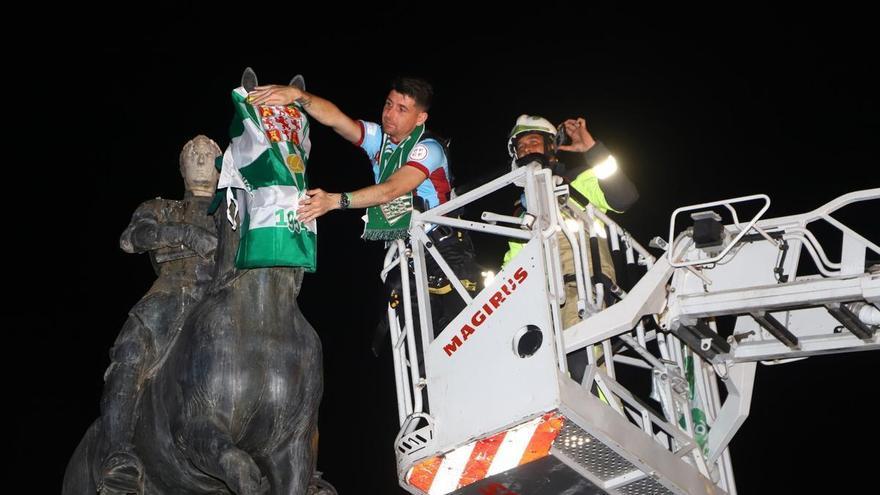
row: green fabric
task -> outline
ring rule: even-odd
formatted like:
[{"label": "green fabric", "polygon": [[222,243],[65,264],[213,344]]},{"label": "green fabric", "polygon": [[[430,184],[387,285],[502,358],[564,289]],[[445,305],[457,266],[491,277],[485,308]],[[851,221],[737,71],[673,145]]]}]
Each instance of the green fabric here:
[{"label": "green fabric", "polygon": [[[230,129],[231,142],[222,160],[221,174],[215,204],[224,197],[231,203],[234,197],[244,201],[243,216],[239,230],[240,242],[235,260],[236,267],[245,269],[263,267],[284,266],[301,267],[311,272],[316,270],[317,239],[316,222],[302,223],[297,216],[299,204],[308,188],[305,174],[310,148],[308,121],[305,113],[295,106],[254,106],[247,102],[247,94],[241,87],[232,92],[235,114]],[[242,190],[247,192],[236,194],[233,190]]]},{"label": "green fabric", "polygon": [[[692,356],[687,356],[685,359],[685,373],[689,388],[688,397],[691,408],[691,412],[693,423],[694,437],[701,450],[704,455],[708,455],[708,438],[709,428],[705,412],[700,407],[701,401],[695,385],[695,379],[694,360]],[[679,424],[683,427],[687,426],[683,414],[679,419]]]},{"label": "green fabric", "polygon": [[[413,207],[413,195],[411,191],[382,205],[367,208],[367,223],[362,237],[366,240],[389,240],[407,238],[411,220]],[[388,147],[390,139],[388,135],[384,133],[380,152],[379,179],[376,183],[383,183],[404,165],[412,149],[420,140],[424,131],[424,125],[418,125],[392,152]]]},{"label": "green fabric", "polygon": [[[576,190],[589,200],[592,205],[603,213],[609,210],[616,211],[609,206],[606,200],[599,181],[592,169],[588,169],[577,176],[575,180],[568,185]],[[508,241],[509,249],[505,254],[502,263],[502,267],[515,257],[523,247],[524,243]],[[587,205],[580,205],[584,207]]]},{"label": "green fabric", "polygon": [[[610,209],[616,212],[608,205],[598,179],[595,175],[593,169],[588,169],[577,176],[569,185],[588,199],[591,204],[603,213]],[[587,205],[580,205],[584,207]]]},{"label": "green fabric", "polygon": [[520,242],[512,241],[508,241],[509,250],[505,253],[502,264],[502,268],[518,254],[524,248],[525,244]]},{"label": "green fabric", "polygon": [[[242,237],[236,257],[236,265],[247,268],[281,266],[297,266],[302,267],[309,272],[314,272],[316,268],[316,252],[317,235],[304,228],[298,233],[287,231],[274,227],[247,229],[247,235]],[[286,222],[283,229],[287,230]],[[243,228],[249,228],[246,223]],[[272,247],[268,250],[266,246]]]},{"label": "green fabric", "polygon": [[286,165],[275,152],[273,148],[268,148],[252,162],[239,168],[239,172],[248,184],[253,188],[259,188],[273,186],[296,186],[300,188],[304,186],[305,180],[302,173],[292,174]]}]

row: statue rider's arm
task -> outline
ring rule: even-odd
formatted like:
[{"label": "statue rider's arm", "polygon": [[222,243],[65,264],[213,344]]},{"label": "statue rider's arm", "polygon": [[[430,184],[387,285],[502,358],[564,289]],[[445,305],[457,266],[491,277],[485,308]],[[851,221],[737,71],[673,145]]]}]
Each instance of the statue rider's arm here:
[{"label": "statue rider's arm", "polygon": [[162,208],[162,200],[151,200],[141,205],[134,213],[131,221],[120,238],[120,248],[127,253],[141,253],[167,247],[185,246],[204,258],[210,257],[216,249],[217,239],[215,235],[207,230],[192,224],[163,221]]},{"label": "statue rider's arm", "polygon": [[297,102],[313,118],[321,123],[330,127],[349,142],[358,143],[361,138],[361,128],[356,121],[345,114],[332,102],[292,86],[269,85],[256,87],[254,91],[249,94],[250,103],[256,105],[289,105]]}]

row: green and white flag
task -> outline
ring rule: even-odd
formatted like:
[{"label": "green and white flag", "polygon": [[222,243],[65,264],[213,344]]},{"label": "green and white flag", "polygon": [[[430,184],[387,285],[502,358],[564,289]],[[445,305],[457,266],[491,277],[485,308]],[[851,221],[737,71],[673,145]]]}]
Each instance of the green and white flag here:
[{"label": "green and white flag", "polygon": [[[305,175],[310,148],[308,120],[305,113],[295,105],[283,106],[254,106],[247,102],[247,92],[240,86],[231,93],[236,114],[230,127],[231,142],[223,155],[218,190],[226,189],[227,217],[240,232],[241,239],[235,262],[236,268],[251,268],[281,266],[303,267],[311,273],[316,270],[317,232],[315,219],[305,225],[297,219],[297,209],[308,188]],[[234,188],[245,190],[246,210],[239,212]]]},{"label": "green and white flag", "polygon": [[[695,373],[703,371],[700,369],[695,370],[695,363],[692,355],[685,356],[685,373],[688,384],[688,398],[691,410],[694,432],[694,437],[701,451],[704,455],[708,455],[708,434],[710,429],[705,411],[701,408],[703,399],[699,393],[695,381],[696,377]],[[683,416],[680,420],[680,424],[684,427],[686,423]]]}]

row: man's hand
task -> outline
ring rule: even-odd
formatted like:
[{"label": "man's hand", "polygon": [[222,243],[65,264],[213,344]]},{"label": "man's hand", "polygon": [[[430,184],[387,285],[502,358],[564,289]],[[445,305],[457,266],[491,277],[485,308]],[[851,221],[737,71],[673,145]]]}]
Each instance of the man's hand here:
[{"label": "man's hand", "polygon": [[306,191],[307,197],[300,202],[300,206],[297,212],[297,217],[299,221],[306,223],[323,215],[329,211],[339,208],[340,193],[329,193],[319,188]]},{"label": "man's hand", "polygon": [[277,106],[284,106],[289,105],[298,100],[304,99],[304,92],[298,88],[291,86],[271,85],[265,86],[257,86],[248,96],[248,102],[254,105]]},{"label": "man's hand", "polygon": [[595,140],[587,130],[586,123],[584,118],[569,119],[564,122],[564,128],[566,133],[571,139],[571,145],[559,146],[559,150],[577,152],[583,152],[587,151],[595,145]]}]

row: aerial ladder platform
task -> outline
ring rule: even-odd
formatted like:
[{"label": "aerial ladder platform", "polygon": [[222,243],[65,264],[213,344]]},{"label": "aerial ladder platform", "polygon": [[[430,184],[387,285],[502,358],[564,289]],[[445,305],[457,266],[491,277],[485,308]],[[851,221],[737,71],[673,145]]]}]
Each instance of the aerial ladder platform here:
[{"label": "aerial ladder platform", "polygon": [[[423,495],[638,494],[737,494],[729,444],[749,414],[756,363],[783,363],[819,355],[880,349],[880,246],[831,216],[846,205],[866,206],[877,215],[880,188],[852,192],[804,214],[765,219],[771,198],[761,194],[677,208],[671,216],[668,238],[654,238],[649,244],[656,256],[615,221],[588,205],[585,210],[569,197],[568,185],[558,185],[549,171],[535,163],[515,170],[427,212],[414,213],[409,242],[396,241],[388,248],[382,277],[401,276],[401,305],[388,309],[397,393],[400,430],[394,443],[400,485],[410,493]],[[524,247],[474,298],[464,289],[425,232],[436,224],[519,240]],[[436,261],[467,306],[443,329],[432,328],[425,262],[429,256]],[[523,187],[529,211],[521,218],[485,211],[478,222],[454,217],[456,211],[505,187]],[[626,292],[610,280],[590,276],[590,261],[600,242],[607,242],[615,259],[644,273]],[[574,253],[578,300],[566,301],[559,249]],[[561,304],[577,304],[581,320],[565,329],[560,315]],[[830,260],[827,230],[840,259]],[[647,387],[625,386],[634,379],[646,380]],[[815,233],[813,226],[824,223],[822,236]]]}]

